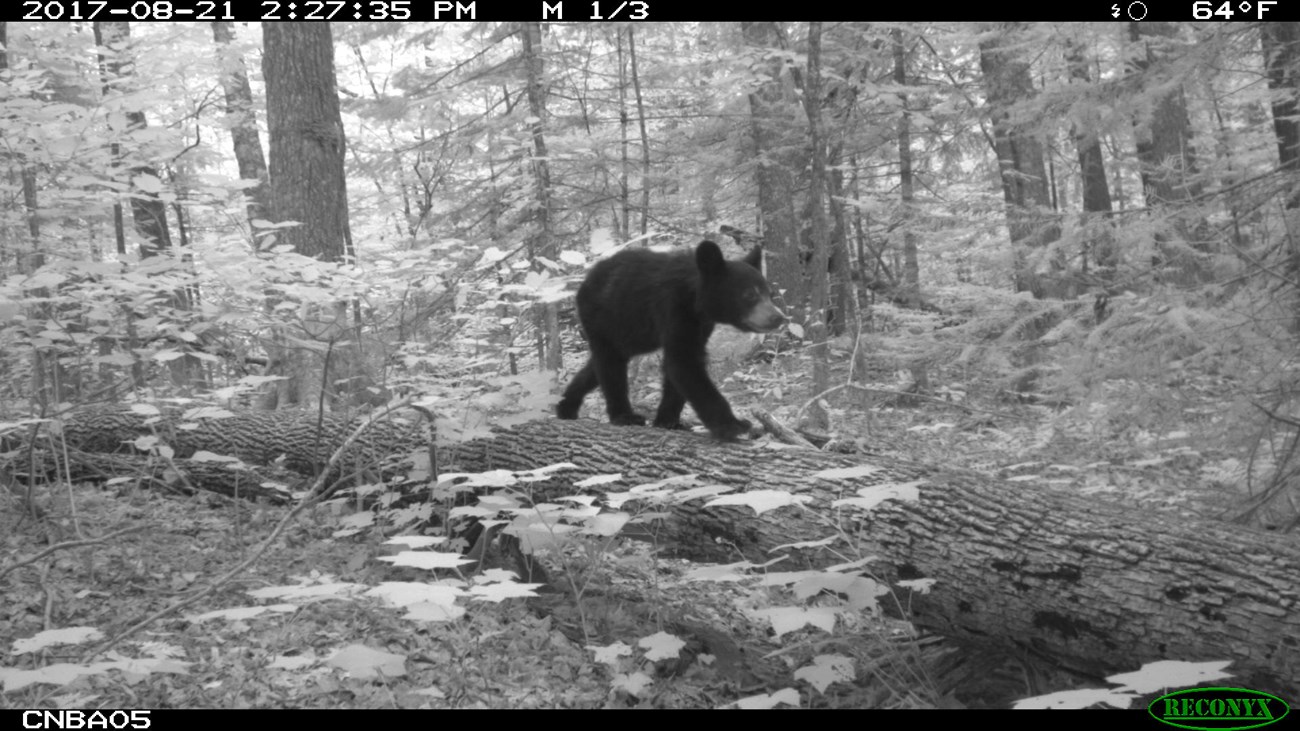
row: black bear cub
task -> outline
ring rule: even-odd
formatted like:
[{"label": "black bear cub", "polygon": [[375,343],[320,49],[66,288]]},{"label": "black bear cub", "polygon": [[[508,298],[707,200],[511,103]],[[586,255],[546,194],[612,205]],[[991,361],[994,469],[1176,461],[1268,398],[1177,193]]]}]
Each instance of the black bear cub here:
[{"label": "black bear cub", "polygon": [[577,313],[591,351],[589,362],[574,376],[556,410],[561,419],[575,419],[585,396],[599,385],[604,395],[611,423],[622,425],[645,425],[645,419],[633,411],[628,395],[627,367],[631,357],[663,348],[663,396],[653,424],[660,428],[681,429],[680,414],[688,401],[710,432],[720,439],[733,439],[750,431],[750,422],[735,417],[728,403],[708,376],[706,346],[716,323],[727,324],[747,332],[768,332],[780,326],[786,318],[772,302],[768,283],[760,272],[761,250],[756,248],[741,261],[726,261],[716,243],[705,240],[691,253],[664,254],[641,249],[625,250],[593,266],[576,294]]}]

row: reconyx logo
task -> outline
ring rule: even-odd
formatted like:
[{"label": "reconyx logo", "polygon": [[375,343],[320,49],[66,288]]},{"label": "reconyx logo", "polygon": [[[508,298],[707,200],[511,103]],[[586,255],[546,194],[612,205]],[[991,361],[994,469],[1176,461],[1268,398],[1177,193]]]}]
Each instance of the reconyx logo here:
[{"label": "reconyx logo", "polygon": [[1148,711],[1155,719],[1172,726],[1200,731],[1233,731],[1262,727],[1279,721],[1289,713],[1289,706],[1279,698],[1260,691],[1240,688],[1215,688],[1189,689],[1166,694],[1155,699],[1148,707]]}]

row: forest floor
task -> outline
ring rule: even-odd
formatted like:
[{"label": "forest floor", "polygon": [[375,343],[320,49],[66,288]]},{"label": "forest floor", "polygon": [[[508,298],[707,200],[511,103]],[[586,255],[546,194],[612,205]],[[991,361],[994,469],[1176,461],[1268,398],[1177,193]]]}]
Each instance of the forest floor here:
[{"label": "forest floor", "polygon": [[[427,580],[429,574],[378,560],[399,551],[362,532],[348,536],[349,512],[324,507],[303,515],[258,561],[199,602],[167,614],[127,637],[97,660],[148,659],[130,669],[86,666],[72,683],[46,684],[18,671],[81,663],[88,650],[209,584],[254,551],[286,509],[241,504],[210,493],[190,497],[82,485],[60,488],[41,501],[47,518],[39,524],[24,518],[12,500],[0,515],[0,551],[12,558],[26,557],[51,544],[128,531],[96,545],[59,552],[1,578],[5,600],[0,611],[0,705],[22,708],[392,708],[714,707],[795,684],[790,672],[834,641],[876,655],[902,632],[871,619],[837,632],[838,640],[810,628],[775,642],[755,611],[783,603],[777,589],[690,580],[691,563],[655,558],[638,542],[619,543],[593,563],[582,549],[566,553],[561,570],[564,586],[582,589],[579,601],[568,591],[525,600],[463,602],[468,612],[453,621],[413,622],[399,608],[363,592]],[[806,692],[801,705],[841,707],[928,705],[923,687],[896,697],[878,684],[838,684],[821,693]],[[38,652],[25,653],[18,643],[51,629],[93,628],[97,635],[49,640]],[[670,635],[687,643],[673,661],[654,661],[651,650]],[[268,606],[249,592],[291,586],[301,593]],[[872,639],[853,638],[869,625]],[[604,647],[604,662],[592,659]]]},{"label": "forest floor", "polygon": [[[30,708],[341,708],[716,707],[747,698],[787,699],[806,707],[929,707],[958,704],[940,696],[925,673],[927,646],[911,640],[905,627],[874,618],[840,619],[833,635],[807,627],[775,639],[761,612],[791,601],[779,588],[694,580],[695,565],[655,557],[639,542],[574,546],[558,561],[563,590],[528,599],[461,601],[464,615],[426,622],[406,619],[390,598],[427,579],[429,573],[383,561],[400,550],[357,528],[356,513],[340,502],[303,513],[254,563],[198,602],[153,620],[59,682],[30,671],[83,662],[89,650],[214,581],[258,548],[287,510],[211,496],[178,497],[128,488],[77,485],[46,487],[37,500],[46,515],[33,521],[8,494],[0,505],[0,572],[51,545],[115,534],[109,539],[60,551],[0,577],[0,655],[1,705]],[[883,380],[867,391],[843,391],[829,398],[833,437],[846,449],[966,468],[1012,480],[1047,484],[1137,505],[1217,517],[1234,501],[1233,458],[1178,434],[1100,439],[1095,425],[1059,409],[990,399],[984,404],[893,397],[897,385]],[[776,403],[775,417],[793,421],[809,389],[791,386],[797,362],[778,362],[736,374],[724,388],[739,412]],[[861,669],[855,680],[820,686],[797,673],[826,657],[849,657]],[[80,626],[93,634],[57,634]]]},{"label": "forest floor", "polygon": [[[1251,489],[1246,480],[1249,435],[1226,435],[1220,416],[1228,409],[1213,379],[1180,388],[1178,404],[1159,403],[1149,388],[1137,382],[1111,382],[1089,402],[1029,404],[991,382],[954,370],[930,372],[931,388],[924,397],[908,396],[909,373],[873,372],[859,383],[864,389],[843,388],[825,398],[831,423],[828,434],[844,451],[884,454],[916,462],[968,469],[1001,479],[1047,485],[1147,509],[1164,509],[1208,519],[1231,519]],[[773,416],[794,427],[812,395],[805,358],[790,356],[778,359],[773,368],[751,369],[735,374],[726,390],[744,394],[734,402],[741,411],[750,403],[761,408],[774,403]],[[844,359],[832,365],[831,383],[844,384],[849,379]],[[1265,471],[1266,459],[1256,456],[1255,474]]]}]

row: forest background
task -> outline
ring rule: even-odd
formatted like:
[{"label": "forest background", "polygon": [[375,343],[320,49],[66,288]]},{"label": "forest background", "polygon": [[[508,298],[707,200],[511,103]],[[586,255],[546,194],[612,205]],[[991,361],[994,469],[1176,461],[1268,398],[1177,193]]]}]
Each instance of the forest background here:
[{"label": "forest background", "polygon": [[713,347],[733,400],[766,408],[818,439],[870,443],[983,469],[1016,468],[1097,489],[1168,479],[1250,499],[1238,518],[1294,527],[1297,242],[1296,24],[781,24],[741,22],[684,24],[3,24],[0,133],[6,170],[0,193],[0,415],[51,414],[59,404],[175,398],[268,408],[302,405],[349,413],[415,393],[438,417],[439,440],[454,441],[550,414],[558,384],[583,361],[570,293],[590,262],[623,246],[687,247],[706,237],[726,242],[733,256],[759,242],[793,325],[762,343],[722,333]]},{"label": "forest background", "polygon": [[[1194,518],[1221,519],[1286,531],[1298,525],[1297,339],[1300,338],[1300,23],[0,23],[0,478],[9,524],[75,537],[38,552],[19,529],[0,531],[14,555],[30,555],[0,569],[12,577],[0,633],[13,636],[5,692],[45,682],[63,687],[65,666],[27,657],[44,643],[97,641],[99,626],[121,632],[81,660],[112,705],[708,705],[790,683],[767,701],[850,707],[958,704],[931,659],[949,650],[867,611],[879,587],[863,566],[875,556],[853,556],[841,569],[795,577],[762,564],[746,589],[725,568],[700,568],[719,582],[701,590],[695,567],[666,569],[654,552],[636,554],[614,541],[623,513],[602,513],[578,495],[600,551],[559,550],[572,603],[480,607],[537,591],[544,582],[512,584],[492,569],[472,578],[448,576],[463,560],[457,552],[383,553],[363,528],[433,520],[433,500],[378,508],[358,498],[309,515],[299,502],[267,530],[263,506],[237,500],[195,511],[192,501],[56,489],[72,466],[122,470],[187,462],[193,482],[230,472],[205,472],[154,435],[119,439],[124,417],[184,410],[276,455],[319,438],[321,427],[413,402],[435,418],[440,448],[545,419],[531,431],[498,432],[494,459],[508,452],[589,456],[597,464],[612,445],[725,466],[733,454],[763,466],[743,473],[811,489],[800,495],[758,490],[733,497],[757,513],[820,488],[819,479],[870,480],[877,467],[816,471],[839,456],[776,445],[718,446],[702,436],[644,432],[552,421],[558,390],[585,358],[571,292],[592,262],[628,246],[684,251],[706,237],[720,241],[732,257],[758,245],[791,323],[761,339],[721,328],[711,345],[714,375],[739,411],[831,452],[871,456],[903,476],[890,489],[923,490],[919,508],[891,498],[871,537],[935,549],[926,568],[942,578],[935,605],[1008,636],[1132,669],[1138,658],[1289,662],[1291,539]],[[357,585],[409,606],[420,601],[417,631],[364,605],[315,603],[246,632],[241,606],[215,626],[189,615],[182,624],[151,623],[215,592],[260,558],[272,565],[255,579],[351,596]],[[132,647],[164,679],[136,686],[90,661],[142,627],[169,634],[170,648]],[[99,426],[114,450],[128,440],[142,453],[105,462],[54,439]],[[800,635],[808,624],[875,644],[852,658],[825,654],[821,635]],[[643,594],[628,601],[593,566],[616,555],[618,570],[644,578]],[[359,674],[410,672],[427,685],[397,700]],[[745,526],[788,541],[807,514],[755,517]],[[702,640],[719,664],[695,663],[665,630]],[[1006,680],[976,662],[952,685],[984,696],[978,682]],[[653,358],[636,366],[639,404],[655,404]],[[1014,662],[1016,688],[997,702],[1062,684],[1030,682]],[[888,676],[891,660],[914,653],[886,690],[854,679]],[[389,642],[411,656],[354,650],[345,640]],[[370,431],[368,446],[391,458],[395,431]],[[1002,501],[989,511],[943,500],[977,494]],[[439,569],[430,583],[388,581],[403,571]],[[218,653],[221,642],[257,643],[258,653]],[[504,476],[490,464],[474,485],[499,487]],[[792,589],[793,606],[772,607],[775,584]],[[1138,545],[1156,579],[1129,570]],[[172,684],[180,664],[196,668],[194,684]],[[638,654],[605,652],[636,633]],[[704,449],[674,451],[674,439],[698,439]],[[1084,547],[1055,565],[1060,542]],[[797,649],[771,650],[772,638],[793,637]]]}]

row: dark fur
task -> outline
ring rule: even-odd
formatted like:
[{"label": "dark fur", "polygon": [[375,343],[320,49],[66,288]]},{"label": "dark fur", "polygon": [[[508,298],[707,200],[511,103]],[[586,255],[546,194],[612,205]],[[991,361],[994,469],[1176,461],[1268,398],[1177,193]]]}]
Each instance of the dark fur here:
[{"label": "dark fur", "polygon": [[729,405],[708,376],[706,344],[717,322],[750,332],[767,332],[780,326],[786,318],[772,303],[769,286],[760,271],[761,251],[756,248],[741,261],[726,261],[716,243],[704,240],[693,253],[662,254],[645,250],[626,250],[594,265],[577,292],[577,310],[592,356],[570,383],[556,409],[561,419],[575,419],[585,395],[599,386],[604,394],[611,423],[622,425],[644,425],[645,419],[633,411],[628,396],[627,366],[631,357],[663,348],[663,397],[653,424],[662,428],[682,428],[679,415],[688,401],[704,424],[719,439],[733,439],[750,431],[750,422],[735,417]]}]

